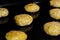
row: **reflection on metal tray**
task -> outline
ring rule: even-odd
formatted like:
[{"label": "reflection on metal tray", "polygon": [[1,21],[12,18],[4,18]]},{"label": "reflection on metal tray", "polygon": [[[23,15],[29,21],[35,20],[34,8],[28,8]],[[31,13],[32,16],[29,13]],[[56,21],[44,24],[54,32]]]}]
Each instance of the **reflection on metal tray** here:
[{"label": "reflection on metal tray", "polygon": [[9,20],[9,18],[7,17],[3,18],[0,18],[0,24],[3,24],[8,22]]}]

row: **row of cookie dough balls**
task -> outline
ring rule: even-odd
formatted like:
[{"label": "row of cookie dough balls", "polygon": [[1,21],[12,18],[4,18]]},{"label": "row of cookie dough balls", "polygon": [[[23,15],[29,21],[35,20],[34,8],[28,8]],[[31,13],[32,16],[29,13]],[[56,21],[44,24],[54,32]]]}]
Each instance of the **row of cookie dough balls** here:
[{"label": "row of cookie dough balls", "polygon": [[[52,22],[48,22],[43,25],[43,30],[44,28],[45,33],[51,36],[56,36],[60,35],[60,22],[54,21],[50,21]],[[57,20],[59,20],[60,18],[60,9],[59,8],[55,8],[50,10],[49,9],[49,13],[51,17]],[[50,0],[50,6],[56,7],[60,7],[60,0]]]},{"label": "row of cookie dough balls", "polygon": [[[52,22],[48,22],[43,25],[43,28],[46,34],[47,33],[49,35],[53,36],[57,36],[60,35],[60,22],[54,21],[50,21]],[[58,8],[53,8],[55,9],[51,9],[49,12],[50,16],[55,19],[58,20],[60,19],[60,9]],[[50,0],[50,6],[56,7],[60,7],[60,0]]]},{"label": "row of cookie dough balls", "polygon": [[[50,12],[50,16],[55,19],[58,20],[60,19],[60,9],[59,8],[56,8],[52,9],[48,12]],[[56,7],[60,7],[60,0],[50,0],[50,6]]]},{"label": "row of cookie dough balls", "polygon": [[[43,25],[43,30],[44,28],[45,33],[51,36],[56,36],[60,35],[60,22],[54,21],[50,21],[52,22],[48,22]],[[49,13],[51,17],[57,20],[59,20],[60,18],[60,9],[59,8],[55,8],[50,10],[49,9]],[[50,0],[50,6],[56,7],[60,7],[60,0]]]},{"label": "row of cookie dough balls", "polygon": [[60,4],[60,0],[50,0],[50,6],[57,7],[59,8],[57,8],[51,9],[50,12],[50,16],[55,19],[58,20],[60,19],[60,8],[59,10]]}]

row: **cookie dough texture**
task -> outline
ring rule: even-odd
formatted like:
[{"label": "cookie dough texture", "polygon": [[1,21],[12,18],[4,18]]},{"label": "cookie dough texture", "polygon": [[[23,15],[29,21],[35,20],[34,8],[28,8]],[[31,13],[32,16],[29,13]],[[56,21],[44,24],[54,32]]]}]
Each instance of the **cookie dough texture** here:
[{"label": "cookie dough texture", "polygon": [[27,34],[25,32],[12,30],[12,31],[7,32],[5,36],[7,40],[26,40],[27,38]]},{"label": "cookie dough texture", "polygon": [[48,22],[44,24],[44,30],[47,34],[52,36],[56,36],[60,35],[60,23],[59,22],[51,21],[53,22]]},{"label": "cookie dough texture", "polygon": [[33,21],[33,17],[28,14],[18,14],[20,15],[16,15],[14,19],[15,19],[16,24],[20,26],[25,26],[30,25]]},{"label": "cookie dough texture", "polygon": [[57,20],[60,19],[60,9],[59,8],[56,8],[52,9],[48,12],[50,12],[50,16],[55,19]]},{"label": "cookie dough texture", "polygon": [[56,7],[60,7],[60,0],[50,0],[50,6]]},{"label": "cookie dough texture", "polygon": [[26,5],[25,4],[24,9],[28,12],[34,12],[32,13],[39,11],[40,7],[40,6],[34,3],[30,3]]},{"label": "cookie dough texture", "polygon": [[4,17],[8,16],[9,12],[7,8],[0,8],[0,18],[3,17]]}]

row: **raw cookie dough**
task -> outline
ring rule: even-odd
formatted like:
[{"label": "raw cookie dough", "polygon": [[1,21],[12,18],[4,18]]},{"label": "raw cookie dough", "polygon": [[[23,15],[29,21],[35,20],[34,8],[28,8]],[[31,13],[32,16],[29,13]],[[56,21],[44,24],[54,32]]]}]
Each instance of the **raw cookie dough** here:
[{"label": "raw cookie dough", "polygon": [[33,21],[33,17],[28,14],[18,14],[20,15],[16,15],[14,19],[15,19],[16,24],[20,26],[25,26],[30,25]]},{"label": "raw cookie dough", "polygon": [[50,6],[56,7],[60,7],[60,0],[50,0]]},{"label": "raw cookie dough", "polygon": [[50,12],[50,16],[55,19],[58,20],[60,19],[60,9],[59,8],[56,8],[52,9],[48,12]]},{"label": "raw cookie dough", "polygon": [[3,17],[4,17],[8,16],[9,12],[7,8],[0,8],[0,18]]},{"label": "raw cookie dough", "polygon": [[44,30],[47,34],[52,36],[56,36],[60,35],[60,23],[58,22],[53,21],[51,22],[45,23],[43,29],[44,27]]},{"label": "raw cookie dough", "polygon": [[32,13],[39,11],[40,7],[40,6],[34,3],[32,3],[25,5],[24,8],[27,12],[34,12]]},{"label": "raw cookie dough", "polygon": [[5,36],[7,40],[26,40],[27,38],[27,34],[25,32],[12,30],[12,31],[7,32]]}]

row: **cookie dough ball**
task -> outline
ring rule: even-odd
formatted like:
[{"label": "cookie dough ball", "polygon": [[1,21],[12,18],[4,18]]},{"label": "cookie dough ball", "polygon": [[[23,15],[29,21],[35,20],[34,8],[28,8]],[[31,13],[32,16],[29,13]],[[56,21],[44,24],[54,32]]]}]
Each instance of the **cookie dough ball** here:
[{"label": "cookie dough ball", "polygon": [[51,0],[50,3],[51,6],[56,7],[60,7],[60,0]]},{"label": "cookie dough ball", "polygon": [[9,12],[8,13],[8,9],[4,8],[0,8],[0,18],[3,17],[4,17],[8,16]]},{"label": "cookie dough ball", "polygon": [[16,15],[14,19],[15,19],[16,24],[20,26],[26,26],[31,24],[33,20],[33,17],[27,14],[18,14],[20,15]]},{"label": "cookie dough ball", "polygon": [[12,31],[7,32],[5,36],[7,40],[26,40],[27,38],[27,34],[25,32],[12,30]]},{"label": "cookie dough ball", "polygon": [[34,3],[31,3],[26,5],[25,4],[24,9],[28,12],[34,12],[32,13],[39,11],[40,8],[39,5],[38,5]]},{"label": "cookie dough ball", "polygon": [[44,30],[47,34],[52,36],[56,36],[60,35],[60,23],[59,22],[51,21],[53,22],[49,22],[45,24],[44,25]]},{"label": "cookie dough ball", "polygon": [[59,18],[60,20],[60,9],[56,8],[55,9],[51,9],[50,12],[50,16],[53,18],[58,20]]}]

